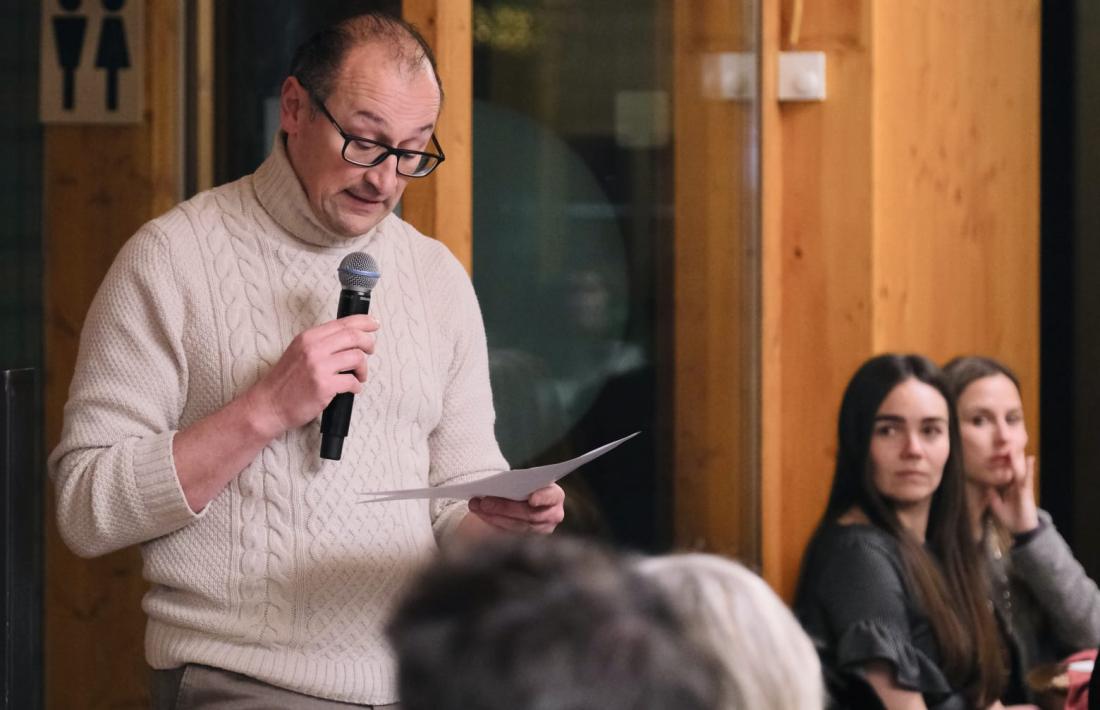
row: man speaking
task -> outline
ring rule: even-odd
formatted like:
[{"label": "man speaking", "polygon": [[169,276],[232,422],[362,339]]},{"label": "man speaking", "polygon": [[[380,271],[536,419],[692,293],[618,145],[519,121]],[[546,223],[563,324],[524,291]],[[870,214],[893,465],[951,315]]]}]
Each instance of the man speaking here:
[{"label": "man speaking", "polygon": [[[495,440],[484,328],[470,280],[448,250],[392,214],[407,184],[432,172],[445,157],[434,135],[443,95],[431,51],[411,26],[386,15],[360,15],[322,31],[299,48],[281,93],[281,130],[269,157],[254,174],[195,197],[142,227],[120,252],[91,306],[83,332],[60,444],[49,457],[61,534],[73,551],[89,557],[140,543],[148,582],[146,647],[156,707],[315,708],[396,703],[395,667],[382,628],[393,603],[417,568],[448,536],[473,536],[495,531],[550,533],[562,519],[564,494],[557,485],[538,490],[525,503],[495,499],[357,505],[358,492],[466,482],[507,468]],[[383,275],[372,289],[370,312],[335,319],[340,261],[352,251],[370,255]],[[355,405],[339,461],[320,457],[319,414],[340,393],[355,394]]]}]

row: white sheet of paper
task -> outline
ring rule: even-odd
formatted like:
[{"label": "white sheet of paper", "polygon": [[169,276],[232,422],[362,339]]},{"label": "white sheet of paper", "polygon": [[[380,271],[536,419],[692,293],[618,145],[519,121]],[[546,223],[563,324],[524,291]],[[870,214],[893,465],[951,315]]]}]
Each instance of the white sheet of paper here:
[{"label": "white sheet of paper", "polygon": [[515,500],[526,500],[532,492],[559,480],[582,465],[610,451],[641,432],[636,432],[621,439],[611,442],[570,460],[538,467],[506,471],[469,483],[401,490],[366,492],[360,494],[364,498],[359,502],[373,502],[418,499],[447,498],[468,499],[484,496],[494,496]]}]

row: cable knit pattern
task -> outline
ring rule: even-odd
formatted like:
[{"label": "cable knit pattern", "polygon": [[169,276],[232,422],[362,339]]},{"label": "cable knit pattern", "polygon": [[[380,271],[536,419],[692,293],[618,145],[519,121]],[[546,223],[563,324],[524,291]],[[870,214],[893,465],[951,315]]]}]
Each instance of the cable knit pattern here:
[{"label": "cable knit pattern", "polygon": [[[447,250],[391,214],[370,233],[349,239],[328,232],[313,214],[280,142],[255,175],[197,196],[143,227],[119,254],[88,313],[59,447],[49,457],[62,536],[76,552],[91,556],[141,542],[150,589],[142,604],[149,617],[145,649],[151,666],[168,669],[190,661],[221,667],[304,693],[350,702],[378,704],[396,701],[395,666],[382,632],[389,610],[411,576],[463,514],[462,501],[359,504],[357,492],[467,481],[507,467],[495,442],[484,329],[470,280]],[[339,289],[335,269],[345,253],[365,250],[379,262],[383,275],[372,295],[372,311],[382,324],[363,393],[357,398],[342,461],[319,459],[319,421],[275,439],[198,515],[189,510],[176,476],[171,452],[173,434],[226,404],[267,373],[297,333],[334,317]]]}]

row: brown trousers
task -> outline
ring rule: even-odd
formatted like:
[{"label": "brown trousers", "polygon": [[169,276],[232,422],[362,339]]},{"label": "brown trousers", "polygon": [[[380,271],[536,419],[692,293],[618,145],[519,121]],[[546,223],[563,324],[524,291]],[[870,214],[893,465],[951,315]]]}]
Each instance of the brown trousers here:
[{"label": "brown trousers", "polygon": [[241,674],[198,664],[190,664],[176,669],[152,671],[151,686],[152,710],[203,710],[209,708],[224,710],[334,710],[342,708],[369,708],[399,710],[399,704],[377,705],[360,705],[312,697],[274,686]]}]

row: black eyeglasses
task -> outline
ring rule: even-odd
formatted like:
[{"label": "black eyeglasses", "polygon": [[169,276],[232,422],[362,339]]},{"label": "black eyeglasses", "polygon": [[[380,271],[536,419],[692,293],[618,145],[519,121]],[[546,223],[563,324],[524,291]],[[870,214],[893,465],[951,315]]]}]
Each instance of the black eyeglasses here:
[{"label": "black eyeglasses", "polygon": [[354,165],[367,168],[379,165],[391,155],[397,156],[397,174],[413,178],[425,177],[435,170],[446,158],[434,133],[430,137],[435,152],[417,151],[397,148],[378,141],[350,134],[343,130],[322,101],[303,85],[312,100],[336,129],[344,140],[341,155],[345,161]]}]

